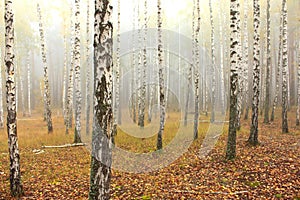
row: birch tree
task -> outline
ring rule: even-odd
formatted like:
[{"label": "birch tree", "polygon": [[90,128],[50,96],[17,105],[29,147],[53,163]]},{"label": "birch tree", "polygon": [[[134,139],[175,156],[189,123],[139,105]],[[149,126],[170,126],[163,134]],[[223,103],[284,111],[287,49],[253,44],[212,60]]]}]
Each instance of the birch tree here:
[{"label": "birch tree", "polygon": [[265,102],[265,106],[264,119],[264,123],[269,123],[269,119],[270,101],[270,95],[271,69],[271,36],[270,34],[271,30],[271,26],[270,7],[270,0],[267,0],[267,61],[266,80],[266,85]]},{"label": "birch tree", "polygon": [[80,56],[81,58],[80,51],[80,20],[79,22],[80,16],[80,0],[75,0],[75,34],[74,63],[75,70],[74,75],[75,75],[74,79],[75,99],[75,126],[74,139],[74,143],[81,143],[81,104],[82,100],[81,91],[81,81],[80,72],[81,68],[80,63]]},{"label": "birch tree", "polygon": [[114,114],[113,131],[113,138],[116,134],[117,136],[117,127],[118,121],[117,116],[119,108],[120,96],[120,27],[121,21],[120,16],[120,0],[118,0],[117,15],[118,15],[117,20],[117,46],[116,55],[115,74],[115,79],[114,92],[115,98],[114,107],[114,111],[113,116]]},{"label": "birch tree", "polygon": [[132,97],[131,101],[132,115],[133,122],[136,123],[136,99],[137,97],[136,90],[135,90],[137,86],[136,83],[136,60],[135,45],[136,33],[135,35],[136,22],[135,18],[136,18],[135,12],[136,8],[134,5],[133,10],[133,23],[132,40],[132,46],[133,44],[132,51],[132,74],[131,72],[132,80],[131,84],[132,92]]},{"label": "birch tree", "polygon": [[64,71],[63,80],[63,94],[62,99],[63,111],[64,123],[66,126],[67,120],[67,106],[66,101],[67,85],[67,44],[66,37],[64,34],[64,66],[63,73]]},{"label": "birch tree", "polygon": [[67,118],[66,129],[66,134],[68,134],[68,130],[72,127],[73,111],[73,95],[74,87],[73,89],[74,83],[74,50],[74,34],[73,15],[73,6],[71,2],[71,17],[70,15],[71,20],[70,25],[70,29],[71,33],[70,34],[70,61],[69,78],[68,83],[67,98],[67,102],[66,106],[67,106],[66,114]]},{"label": "birch tree", "polygon": [[49,84],[47,60],[46,55],[46,51],[44,33],[42,19],[41,10],[39,4],[37,4],[37,9],[39,21],[39,26],[41,49],[43,63],[44,67],[43,66],[44,72],[44,102],[46,117],[47,125],[48,129],[48,133],[54,132],[53,131],[52,121],[51,114],[51,110],[50,91]]},{"label": "birch tree", "polygon": [[224,51],[223,34],[223,27],[221,14],[222,12],[221,5],[220,3],[219,12],[219,16],[218,14],[220,25],[220,78],[221,78],[220,82],[221,100],[221,106],[222,114],[225,114],[225,90],[224,73]]},{"label": "birch tree", "polygon": [[287,0],[282,0],[282,8],[283,22],[283,26],[282,55],[282,82],[283,80],[282,85],[282,132],[284,133],[288,133],[288,119],[287,115],[288,107],[288,44],[287,25],[288,21],[287,14]]},{"label": "birch tree", "polygon": [[27,85],[28,83],[27,87],[28,95],[27,93],[28,109],[28,115],[31,116],[31,75],[30,60],[30,51],[28,51],[27,60]]},{"label": "birch tree", "polygon": [[278,102],[279,90],[280,89],[279,85],[279,81],[281,72],[282,60],[282,43],[283,25],[283,19],[282,8],[281,10],[279,32],[279,39],[278,56],[277,64],[276,77],[276,85],[275,96],[273,102],[271,116],[271,121],[274,121],[275,115],[276,105],[277,107]]},{"label": "birch tree", "polygon": [[258,117],[259,113],[258,112],[259,104],[260,74],[260,37],[259,33],[260,21],[260,9],[259,0],[253,0],[253,11],[254,17],[253,21],[254,29],[254,38],[253,51],[254,49],[253,56],[254,60],[253,65],[253,93],[252,112],[252,116],[250,134],[248,141],[251,145],[256,145],[259,143],[258,140]]},{"label": "birch tree", "polygon": [[20,65],[18,68],[18,76],[20,84],[21,99],[22,105],[21,103],[22,108],[22,112],[23,118],[26,114],[24,113],[26,113],[25,108],[25,102],[24,89],[24,85],[22,73]]},{"label": "birch tree", "polygon": [[4,58],[6,69],[6,89],[7,115],[7,122],[8,144],[9,148],[10,168],[10,189],[12,197],[19,197],[23,195],[23,189],[21,181],[20,164],[20,155],[18,145],[17,128],[17,124],[16,115],[17,117],[16,108],[16,103],[15,99],[16,95],[15,80],[15,69],[14,60],[15,56],[14,51],[14,16],[12,8],[12,0],[5,0],[5,12],[4,16],[5,24],[5,58]]},{"label": "birch tree", "polygon": [[243,50],[243,58],[244,72],[243,77],[244,75],[244,86],[245,104],[246,106],[244,118],[245,120],[248,119],[249,111],[249,103],[250,105],[248,98],[249,100],[249,79],[248,81],[249,74],[248,76],[249,70],[249,51],[248,32],[248,0],[245,0],[244,3],[244,31]]},{"label": "birch tree", "polygon": [[239,60],[241,60],[240,49],[240,13],[239,9],[240,5],[238,0],[231,0],[230,3],[230,19],[231,17],[230,24],[231,31],[230,40],[231,41],[230,48],[230,104],[230,111],[229,128],[227,146],[226,155],[226,159],[230,160],[236,158],[236,137],[237,123],[236,119],[238,114],[237,110],[238,108],[238,68]]},{"label": "birch tree", "polygon": [[196,19],[195,21],[196,11],[195,12],[196,7],[196,3],[195,0],[193,0],[193,4],[192,19],[192,64],[190,65],[188,65],[188,69],[187,78],[188,81],[186,93],[184,117],[184,126],[187,126],[188,115],[189,109],[190,94],[190,90],[192,83],[192,69],[195,64],[195,29],[196,31],[195,25],[196,27],[195,23]]},{"label": "birch tree", "polygon": [[89,199],[94,200],[106,200],[110,199],[111,162],[112,156],[112,134],[111,136],[112,116],[112,71],[113,63],[112,65],[113,33],[113,27],[111,19],[112,17],[112,6],[110,0],[95,0],[94,44],[94,119],[93,133],[92,146],[92,152],[91,167],[90,184]]},{"label": "birch tree", "polygon": [[196,0],[196,5],[195,5],[197,12],[197,24],[195,32],[195,43],[194,47],[195,57],[194,61],[195,61],[194,65],[195,83],[195,106],[194,125],[194,140],[198,138],[198,131],[199,113],[199,82],[200,78],[199,71],[200,60],[199,43],[200,22],[200,4],[199,0]]},{"label": "birch tree", "polygon": [[90,0],[87,0],[87,15],[86,34],[86,56],[86,65],[87,69],[86,76],[86,135],[89,135],[90,133],[90,107],[91,107],[90,103],[91,99],[90,92],[91,92],[90,87],[91,76],[90,75],[91,71],[90,64],[90,21]]},{"label": "birch tree", "polygon": [[143,47],[143,62],[141,76],[142,74],[141,81],[140,101],[139,116],[139,122],[138,122],[140,127],[144,127],[145,115],[145,107],[146,101],[145,103],[146,97],[146,78],[147,60],[147,0],[145,0],[144,3],[144,28]]},{"label": "birch tree", "polygon": [[210,15],[211,33],[211,53],[212,65],[211,69],[212,77],[212,85],[211,92],[212,90],[211,103],[211,117],[210,121],[213,122],[215,121],[215,104],[216,98],[215,94],[216,86],[215,67],[216,67],[215,48],[215,44],[214,27],[213,13],[212,4],[212,0],[209,0]]},{"label": "birch tree", "polygon": [[160,150],[162,149],[162,136],[164,132],[165,114],[165,95],[164,80],[164,76],[163,57],[163,53],[162,34],[162,16],[161,0],[157,0],[157,12],[158,16],[157,16],[158,36],[158,66],[159,72],[158,70],[159,82],[159,93],[160,113],[160,125],[157,140],[157,149]]}]

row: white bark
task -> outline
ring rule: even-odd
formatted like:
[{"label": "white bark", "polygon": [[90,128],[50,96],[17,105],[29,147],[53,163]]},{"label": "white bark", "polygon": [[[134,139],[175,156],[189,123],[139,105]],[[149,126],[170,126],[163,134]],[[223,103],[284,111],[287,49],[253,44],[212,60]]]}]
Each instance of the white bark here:
[{"label": "white bark", "polygon": [[87,39],[86,44],[86,82],[86,135],[89,135],[90,133],[90,110],[91,104],[90,106],[91,96],[90,92],[91,94],[90,85],[91,77],[90,72],[91,74],[90,59],[90,36],[91,38],[90,31],[90,21],[89,23],[90,17],[90,0],[87,0],[87,14],[86,35]]},{"label": "white bark", "polygon": [[283,0],[282,3],[283,26],[283,31],[282,50],[282,60],[283,58],[282,65],[282,112],[282,132],[284,133],[288,133],[288,119],[287,115],[288,105],[288,60],[288,46],[287,25],[288,21],[287,14],[287,0]]},{"label": "white bark", "polygon": [[29,63],[30,57],[30,53],[28,50],[27,61],[27,81],[28,87],[27,85],[28,95],[27,93],[28,100],[27,98],[28,102],[28,115],[31,116],[31,76],[30,61]]},{"label": "white bark", "polygon": [[26,115],[25,104],[24,87],[23,77],[22,74],[21,68],[19,65],[18,70],[18,75],[20,83],[21,100],[22,112],[23,117]]},{"label": "white bark", "polygon": [[159,82],[159,94],[160,114],[160,124],[157,141],[157,148],[158,150],[162,149],[162,136],[164,132],[165,120],[165,114],[166,110],[165,105],[165,93],[164,76],[163,57],[163,53],[162,34],[162,15],[161,0],[157,0],[157,5],[158,11],[157,9],[158,15],[157,19],[158,33],[158,66],[159,72],[158,70]]},{"label": "white bark", "polygon": [[267,0],[267,63],[266,80],[266,84],[265,103],[265,110],[264,119],[264,123],[269,123],[269,117],[270,99],[270,93],[271,75],[271,37],[270,33],[271,25],[270,6],[270,0]]},{"label": "white bark", "polygon": [[114,114],[113,131],[113,136],[117,135],[118,113],[120,105],[120,26],[121,22],[120,13],[121,6],[120,5],[120,0],[118,0],[117,15],[118,15],[117,20],[117,46],[116,55],[115,74],[115,79],[114,92],[115,98],[114,107],[114,111],[113,116]]},{"label": "white bark", "polygon": [[230,73],[231,71],[230,78],[230,113],[228,138],[226,154],[226,158],[230,160],[235,158],[236,154],[236,133],[237,125],[236,121],[238,113],[237,111],[238,107],[237,102],[238,104],[238,88],[239,64],[241,59],[240,50],[240,27],[239,23],[240,17],[239,4],[238,0],[231,0],[230,7],[230,18],[231,16],[230,23],[231,30],[230,41],[231,41],[230,48]]},{"label": "white bark", "polygon": [[68,134],[68,130],[72,127],[73,111],[73,95],[74,87],[73,89],[74,83],[74,41],[74,34],[73,13],[73,6],[71,2],[71,17],[70,15],[71,20],[70,30],[71,31],[70,36],[70,61],[69,78],[67,94],[67,100],[66,107],[67,105],[66,116],[67,117],[66,124],[66,134]]},{"label": "white bark", "polygon": [[12,8],[12,0],[5,0],[5,17],[4,15],[5,23],[5,58],[4,58],[6,69],[6,91],[7,113],[8,111],[7,118],[7,126],[8,140],[10,163],[10,185],[11,195],[19,197],[23,195],[23,190],[21,182],[20,163],[20,157],[18,145],[17,129],[16,110],[16,103],[15,98],[16,94],[15,81],[15,69],[14,60],[15,56],[14,51],[14,16]]},{"label": "white bark", "polygon": [[219,12],[220,32],[220,76],[221,80],[220,81],[221,99],[221,106],[222,114],[225,114],[225,90],[224,73],[224,56],[223,51],[224,53],[223,35],[223,26],[221,14],[222,13],[221,4],[220,3]]},{"label": "white bark", "polygon": [[195,55],[194,60],[194,74],[195,94],[195,105],[194,126],[194,139],[197,139],[198,137],[198,132],[199,112],[199,82],[200,76],[199,72],[200,62],[199,41],[200,23],[200,4],[199,0],[195,0],[197,1],[193,3],[196,9],[196,20],[195,39],[194,37],[195,41],[194,49],[193,51]]},{"label": "white bark", "polygon": [[95,0],[95,8],[94,39],[94,72],[95,70],[94,79],[94,124],[93,129],[92,152],[91,175],[89,199],[94,200],[106,200],[110,199],[110,189],[109,189],[111,177],[112,137],[112,125],[113,121],[112,102],[113,82],[112,78],[113,68],[112,60],[113,40],[112,41],[113,33],[113,27],[111,19],[112,11],[112,7],[109,0],[104,1],[100,0]]},{"label": "white bark", "polygon": [[283,25],[283,16],[281,12],[280,22],[279,37],[278,60],[277,61],[276,81],[276,88],[275,95],[273,103],[271,117],[271,121],[274,121],[275,115],[275,113],[276,107],[278,103],[278,99],[280,87],[279,88],[280,77],[282,65],[282,43]]},{"label": "white bark", "polygon": [[246,108],[245,115],[244,119],[248,119],[249,107],[249,85],[249,51],[248,32],[248,0],[245,0],[244,3],[244,31],[243,50],[243,64],[244,74],[243,72],[244,80],[244,94],[245,98],[244,100]]},{"label": "white bark", "polygon": [[48,129],[48,133],[54,132],[53,131],[52,121],[51,114],[51,110],[50,105],[51,107],[50,96],[49,81],[48,74],[48,70],[46,54],[45,42],[43,26],[42,20],[41,11],[39,4],[37,4],[37,9],[39,21],[39,28],[41,44],[41,49],[42,57],[44,68],[44,101],[46,117]]},{"label": "white bark", "polygon": [[209,0],[210,15],[211,31],[211,54],[212,64],[211,69],[212,77],[212,81],[211,92],[212,90],[211,99],[211,120],[209,121],[214,122],[215,120],[215,107],[216,95],[215,97],[216,84],[215,69],[216,65],[215,44],[214,27],[213,13],[212,4],[212,0]]},{"label": "white bark", "polygon": [[136,47],[135,43],[136,37],[135,33],[136,23],[135,23],[136,17],[135,12],[136,8],[134,5],[133,12],[133,24],[132,41],[133,46],[132,49],[132,73],[131,71],[132,80],[131,84],[132,92],[131,102],[132,116],[133,122],[136,123],[136,103],[137,95],[136,88],[137,90],[136,71],[136,56],[135,49]]},{"label": "white bark", "polygon": [[259,97],[260,91],[259,93],[260,83],[260,37],[259,33],[260,23],[260,9],[259,0],[253,0],[253,5],[254,19],[253,23],[254,29],[254,38],[253,51],[254,49],[253,56],[254,60],[253,65],[254,63],[253,70],[253,94],[252,113],[252,117],[250,135],[248,141],[249,143],[253,145],[257,145],[258,143],[258,118],[259,112],[258,114],[259,101]]},{"label": "white bark", "polygon": [[75,72],[74,73],[75,77],[74,81],[75,99],[75,126],[74,139],[74,143],[81,143],[81,104],[82,100],[81,89],[81,77],[80,73],[81,69],[80,58],[81,57],[80,52],[80,20],[80,0],[75,0],[75,34],[74,63]]},{"label": "white bark", "polygon": [[64,124],[66,124],[67,120],[67,114],[66,116],[67,110],[66,98],[67,88],[67,47],[66,36],[64,36],[64,65],[63,74],[64,72],[63,79],[63,93],[62,98],[63,110]]},{"label": "white bark", "polygon": [[140,91],[139,114],[139,122],[138,122],[140,127],[144,127],[145,114],[146,96],[146,81],[147,57],[147,15],[147,0],[145,0],[144,3],[144,29],[143,34],[144,32],[143,39],[143,56],[142,54],[143,60],[143,65],[140,66],[141,70],[141,75],[140,79],[141,83]]}]

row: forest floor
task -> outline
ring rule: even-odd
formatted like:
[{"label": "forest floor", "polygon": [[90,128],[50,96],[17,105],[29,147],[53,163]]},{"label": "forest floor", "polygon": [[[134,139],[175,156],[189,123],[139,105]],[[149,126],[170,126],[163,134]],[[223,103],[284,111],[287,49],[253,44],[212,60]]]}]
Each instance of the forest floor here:
[{"label": "forest floor", "polygon": [[[255,147],[248,146],[246,142],[249,134],[249,121],[242,121],[242,127],[237,136],[237,158],[233,161],[224,160],[227,134],[227,128],[225,128],[213,150],[204,158],[197,157],[203,138],[201,128],[199,139],[193,143],[185,153],[168,166],[157,171],[145,173],[128,173],[116,170],[112,171],[111,189],[112,199],[141,199],[145,200],[150,199],[289,199],[300,200],[300,128],[295,126],[294,113],[290,113],[290,134],[281,134],[281,123],[280,118],[270,124],[265,125],[260,122],[259,135],[260,145]],[[24,196],[20,199],[87,199],[89,187],[90,152],[84,147],[56,148],[42,148],[43,145],[60,145],[73,142],[72,131],[66,136],[62,117],[53,117],[54,133],[47,134],[46,124],[39,116],[28,118],[19,117],[18,124],[18,130],[21,165],[22,181],[24,189]],[[10,199],[9,180],[9,161],[7,143],[7,135],[5,130],[0,130],[0,199]],[[145,145],[155,149],[155,137]],[[140,148],[145,149],[143,145],[135,145],[131,148]],[[122,140],[118,141],[122,147]],[[138,149],[132,151],[140,151]]]}]

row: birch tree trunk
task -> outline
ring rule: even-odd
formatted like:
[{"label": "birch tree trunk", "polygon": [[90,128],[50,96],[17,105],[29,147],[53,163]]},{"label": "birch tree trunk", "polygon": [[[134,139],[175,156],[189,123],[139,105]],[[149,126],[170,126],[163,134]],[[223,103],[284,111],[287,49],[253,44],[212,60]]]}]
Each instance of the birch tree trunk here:
[{"label": "birch tree trunk", "polygon": [[27,85],[28,95],[27,93],[28,100],[27,98],[28,102],[28,114],[30,118],[31,114],[31,76],[30,61],[29,63],[30,59],[30,51],[28,51],[27,60],[27,81],[28,87]]},{"label": "birch tree trunk", "polygon": [[197,27],[195,31],[195,41],[194,50],[195,54],[194,65],[195,83],[195,106],[194,125],[194,139],[195,141],[198,137],[198,131],[199,113],[199,81],[200,77],[199,72],[200,58],[199,45],[199,41],[200,23],[200,4],[199,0],[195,1],[196,5],[193,5],[196,7],[197,13]]},{"label": "birch tree trunk", "polygon": [[25,101],[24,90],[24,86],[23,77],[21,72],[21,68],[19,65],[18,69],[18,73],[20,84],[21,99],[22,103],[21,105],[22,107],[22,112],[23,118],[26,114],[25,107]]},{"label": "birch tree trunk", "polygon": [[195,28],[195,20],[196,10],[195,12],[196,5],[195,7],[196,3],[195,0],[193,0],[193,4],[192,21],[192,64],[188,66],[187,81],[188,79],[187,91],[185,105],[184,122],[184,126],[187,126],[187,121],[189,108],[190,94],[190,90],[192,83],[192,68],[195,67]]},{"label": "birch tree trunk", "polygon": [[89,200],[106,200],[110,199],[110,191],[112,148],[112,117],[112,93],[113,87],[112,72],[113,62],[112,64],[113,36],[113,27],[111,19],[112,11],[112,6],[110,0],[96,0],[95,3],[94,44],[94,124],[93,128],[92,151],[90,183]]},{"label": "birch tree trunk", "polygon": [[115,92],[114,91],[115,98],[114,111],[113,116],[114,114],[113,131],[113,138],[114,140],[114,136],[117,135],[117,129],[118,119],[117,119],[120,102],[120,21],[121,23],[120,14],[120,0],[118,0],[118,7],[117,14],[118,16],[117,21],[118,19],[117,26],[117,46],[116,55],[115,74],[115,84],[114,88]]},{"label": "birch tree trunk", "polygon": [[267,62],[266,81],[266,85],[265,102],[265,106],[264,119],[264,123],[269,123],[269,119],[270,101],[270,95],[271,69],[271,37],[270,32],[271,26],[270,7],[270,0],[267,0]]},{"label": "birch tree trunk", "polygon": [[284,133],[288,133],[288,119],[287,115],[288,107],[288,62],[288,51],[287,38],[288,40],[287,31],[287,25],[288,21],[287,14],[287,0],[283,0],[282,3],[283,26],[283,30],[282,51],[282,60],[283,58],[282,65],[282,81],[283,79],[282,86],[282,132]]},{"label": "birch tree trunk", "polygon": [[17,124],[16,115],[17,117],[16,108],[16,103],[15,98],[16,94],[15,81],[15,72],[14,57],[15,59],[14,50],[14,16],[12,8],[12,0],[5,0],[5,12],[4,16],[5,24],[5,55],[6,77],[6,91],[7,113],[8,111],[7,118],[7,126],[8,140],[10,163],[10,185],[11,195],[14,197],[19,197],[23,195],[23,189],[21,181],[20,164],[20,157],[18,145],[17,128]]},{"label": "birch tree trunk", "polygon": [[222,13],[221,4],[220,3],[219,12],[220,32],[220,78],[221,78],[220,82],[221,100],[221,108],[222,114],[225,114],[225,90],[224,73],[224,56],[223,51],[224,53],[223,35],[223,27],[221,13]]},{"label": "birch tree trunk", "polygon": [[135,44],[135,40],[136,38],[135,33],[136,23],[135,18],[136,18],[135,14],[136,10],[134,5],[133,12],[133,24],[132,41],[133,45],[132,54],[132,83],[131,81],[132,89],[132,98],[131,102],[132,112],[132,118],[134,123],[136,123],[136,107],[137,91],[137,87],[136,82],[137,84],[136,77],[136,61]]},{"label": "birch tree trunk", "polygon": [[144,127],[145,115],[145,110],[146,92],[146,78],[147,60],[147,0],[145,0],[144,3],[144,27],[143,50],[143,66],[140,67],[142,68],[141,75],[141,84],[140,99],[139,118],[139,122],[138,122],[140,127]]},{"label": "birch tree trunk", "polygon": [[86,44],[86,70],[87,68],[86,77],[86,135],[89,135],[90,133],[90,107],[91,107],[90,103],[91,99],[90,92],[91,92],[90,87],[91,76],[90,75],[91,71],[90,62],[90,21],[90,0],[87,0],[87,14],[86,35],[87,39]]},{"label": "birch tree trunk", "polygon": [[63,87],[63,94],[62,99],[63,107],[63,111],[64,123],[66,126],[67,120],[67,114],[66,116],[67,110],[66,98],[67,88],[67,47],[66,36],[64,36],[64,70]]},{"label": "birch tree trunk", "polygon": [[249,106],[250,102],[248,101],[249,97],[249,75],[249,51],[248,32],[248,0],[245,0],[244,3],[244,32],[243,51],[243,56],[244,74],[244,86],[245,104],[246,106],[244,118],[246,120],[248,119],[249,111]]},{"label": "birch tree trunk", "polygon": [[258,118],[259,112],[258,114],[259,103],[260,73],[260,37],[259,33],[260,21],[260,9],[259,0],[253,0],[253,9],[254,19],[253,23],[254,27],[254,38],[253,51],[254,49],[253,56],[254,60],[253,65],[254,63],[253,70],[253,95],[252,112],[252,116],[250,134],[248,141],[251,145],[256,145],[259,143],[258,140]]},{"label": "birch tree trunk", "polygon": [[74,42],[74,37],[73,18],[73,7],[71,2],[71,14],[70,19],[71,17],[70,28],[71,31],[70,36],[70,62],[69,77],[67,97],[67,111],[66,113],[67,117],[66,130],[66,134],[68,134],[68,130],[72,127],[73,111],[73,95],[74,87],[73,89],[74,83]]},{"label": "birch tree trunk", "polygon": [[240,50],[240,32],[239,19],[240,21],[239,0],[230,0],[230,18],[231,16],[230,25],[231,29],[230,42],[231,40],[230,49],[230,72],[231,70],[230,79],[230,111],[229,128],[227,146],[226,155],[226,159],[230,160],[236,158],[236,137],[237,121],[236,121],[238,113],[237,111],[238,95],[238,62],[239,64],[241,59]]},{"label": "birch tree trunk", "polygon": [[41,44],[41,49],[42,57],[44,68],[44,101],[47,124],[48,129],[48,133],[52,133],[53,131],[52,120],[51,115],[51,111],[50,90],[49,85],[48,70],[46,54],[45,43],[44,33],[42,20],[41,11],[39,4],[37,4],[37,9],[39,21],[39,28]]},{"label": "birch tree trunk", "polygon": [[82,143],[81,138],[81,104],[82,100],[81,89],[81,77],[80,72],[81,68],[80,59],[81,55],[80,54],[80,8],[80,0],[75,0],[75,40],[74,57],[75,77],[74,81],[75,97],[75,126],[74,139],[74,143]]},{"label": "birch tree trunk", "polygon": [[162,16],[161,0],[157,0],[158,15],[157,19],[158,33],[158,65],[159,73],[158,71],[159,79],[159,93],[160,113],[160,125],[157,140],[157,149],[160,150],[162,149],[162,136],[164,132],[165,118],[165,93],[164,76],[163,57],[163,53],[162,34]]},{"label": "birch tree trunk", "polygon": [[276,77],[276,88],[275,95],[272,108],[271,117],[271,121],[274,121],[275,117],[275,113],[276,107],[278,103],[278,98],[280,86],[279,88],[280,75],[282,66],[282,43],[283,25],[283,18],[282,9],[281,11],[280,23],[279,38],[279,44],[278,53],[278,57],[277,64],[278,62]]},{"label": "birch tree trunk", "polygon": [[[4,127],[4,115],[3,100],[3,91],[2,76],[2,68],[0,64],[0,129],[3,129]],[[0,51],[0,60],[2,60],[1,52],[1,48]]]},{"label": "birch tree trunk", "polygon": [[215,93],[216,87],[215,67],[216,67],[215,48],[215,44],[214,29],[213,11],[212,6],[212,0],[209,0],[210,15],[211,31],[211,51],[212,65],[211,69],[212,77],[212,86],[211,107],[211,117],[210,121],[213,122],[215,121],[215,103],[216,97]]}]

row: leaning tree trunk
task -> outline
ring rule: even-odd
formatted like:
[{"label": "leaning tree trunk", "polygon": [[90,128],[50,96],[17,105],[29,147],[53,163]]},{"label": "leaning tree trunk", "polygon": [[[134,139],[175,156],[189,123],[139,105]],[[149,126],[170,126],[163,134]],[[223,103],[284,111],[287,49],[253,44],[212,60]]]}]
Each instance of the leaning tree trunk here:
[{"label": "leaning tree trunk", "polygon": [[[4,127],[4,116],[3,101],[3,95],[2,80],[2,68],[0,65],[0,129],[3,129]],[[1,48],[0,51],[0,60],[2,60],[1,55]]]},{"label": "leaning tree trunk", "polygon": [[266,81],[266,85],[265,102],[265,106],[264,119],[264,123],[269,123],[269,119],[270,101],[270,95],[271,69],[271,43],[270,28],[271,24],[270,13],[270,0],[267,0],[267,62]]},{"label": "leaning tree trunk", "polygon": [[113,63],[112,59],[113,39],[113,28],[111,19],[112,11],[111,1],[107,0],[96,0],[95,2],[94,45],[94,123],[93,130],[92,149],[91,168],[90,183],[89,200],[106,200],[110,199],[111,161],[112,163],[112,137],[111,132],[113,116],[112,115],[112,71]]},{"label": "leaning tree trunk", "polygon": [[298,47],[297,51],[298,55],[298,61],[297,76],[297,83],[298,81],[297,86],[297,105],[296,120],[296,125],[299,126],[300,124],[300,41],[298,41]]},{"label": "leaning tree trunk", "polygon": [[37,4],[37,9],[39,20],[39,28],[41,44],[41,48],[42,58],[44,66],[44,101],[46,117],[48,129],[48,133],[49,133],[53,132],[52,120],[51,115],[51,110],[50,105],[51,107],[50,96],[50,92],[48,74],[48,69],[46,56],[45,41],[43,27],[42,21],[41,10],[39,4]]},{"label": "leaning tree trunk", "polygon": [[282,59],[283,57],[282,66],[282,81],[283,79],[282,86],[282,132],[284,133],[288,133],[288,119],[287,115],[288,105],[288,78],[288,47],[287,42],[288,38],[287,33],[287,25],[288,21],[287,14],[287,0],[283,0],[282,3],[283,26],[283,30],[282,51]]},{"label": "leaning tree trunk", "polygon": [[74,79],[75,99],[75,126],[74,139],[74,143],[81,143],[81,104],[82,100],[81,89],[81,77],[80,72],[81,68],[80,63],[80,56],[81,58],[80,51],[80,5],[80,0],[75,0],[75,34],[74,63],[75,70],[74,75],[75,75]]},{"label": "leaning tree trunk", "polygon": [[7,126],[8,140],[10,163],[10,185],[11,195],[14,197],[19,197],[23,195],[23,189],[21,181],[20,164],[20,156],[18,146],[17,128],[16,111],[16,103],[15,99],[16,95],[15,80],[15,72],[14,57],[15,59],[14,50],[14,15],[12,9],[12,0],[5,0],[5,17],[4,15],[5,23],[5,54],[6,76],[6,88],[7,114]]},{"label": "leaning tree trunk", "polygon": [[254,20],[253,24],[254,26],[254,38],[253,51],[254,49],[253,56],[254,60],[253,65],[254,63],[253,70],[253,93],[252,114],[252,119],[251,124],[250,135],[248,141],[251,145],[256,145],[259,143],[258,140],[258,118],[259,112],[258,114],[259,102],[259,96],[260,76],[260,37],[259,33],[260,21],[260,9],[259,0],[253,0],[253,4]]},{"label": "leaning tree trunk", "polygon": [[91,93],[90,86],[91,77],[90,72],[91,74],[90,61],[90,24],[89,19],[90,21],[90,0],[87,0],[87,15],[86,34],[87,38],[86,45],[86,83],[86,135],[89,135],[90,133],[90,115],[91,103],[90,105],[91,98],[90,91]]},{"label": "leaning tree trunk", "polygon": [[229,128],[227,146],[226,155],[226,159],[230,160],[236,158],[236,139],[237,121],[236,121],[238,113],[237,111],[238,107],[237,102],[238,104],[238,77],[239,71],[238,73],[239,64],[241,59],[240,50],[240,36],[241,38],[240,31],[240,21],[239,0],[231,0],[230,7],[230,15],[231,17],[230,21],[231,33],[230,39],[231,43],[230,48],[230,72],[231,70],[230,79],[230,111]]},{"label": "leaning tree trunk", "polygon": [[158,65],[159,73],[158,71],[159,79],[159,93],[160,113],[160,125],[157,140],[157,149],[160,150],[162,149],[162,136],[164,132],[165,120],[165,97],[164,72],[163,61],[162,32],[162,16],[161,0],[157,0],[158,16],[157,20],[158,32]]},{"label": "leaning tree trunk", "polygon": [[212,65],[211,69],[212,77],[212,85],[211,92],[212,90],[211,103],[211,117],[210,121],[213,122],[215,121],[215,106],[216,96],[215,92],[216,88],[216,75],[215,70],[216,64],[215,45],[214,28],[213,12],[212,5],[212,0],[209,0],[210,15],[211,31],[211,51]]},{"label": "leaning tree trunk", "polygon": [[195,54],[194,63],[194,67],[195,81],[194,79],[195,87],[195,106],[194,125],[194,139],[195,141],[198,137],[198,131],[199,113],[199,81],[200,77],[199,72],[200,62],[199,41],[200,23],[200,4],[199,0],[195,1],[197,2],[194,2],[194,6],[196,7],[197,13],[197,27],[195,31],[195,40],[194,51],[193,51]]}]

